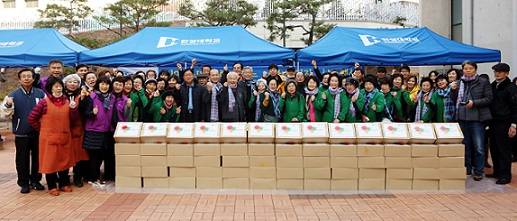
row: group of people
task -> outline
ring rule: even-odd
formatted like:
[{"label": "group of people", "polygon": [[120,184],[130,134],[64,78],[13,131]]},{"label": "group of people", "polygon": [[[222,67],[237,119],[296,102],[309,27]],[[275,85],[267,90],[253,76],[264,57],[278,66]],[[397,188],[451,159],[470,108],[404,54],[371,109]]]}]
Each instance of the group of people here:
[{"label": "group of people", "polygon": [[[421,78],[404,65],[389,75],[385,67],[378,67],[375,74],[365,74],[365,70],[357,64],[351,76],[344,76],[336,72],[321,73],[316,61],[312,61],[314,75],[307,75],[289,66],[283,75],[276,64],[271,64],[262,78],[256,79],[252,68],[236,62],[230,71],[226,65],[221,71],[204,64],[199,75],[194,75],[197,62],[194,58],[189,69],[177,64],[178,75],[163,70],[158,72],[152,70],[130,74],[108,70],[97,73],[90,71],[87,65],[78,65],[75,73],[64,76],[62,62],[55,60],[48,65],[49,77],[41,77],[31,69],[24,69],[17,72],[21,86],[4,99],[0,109],[12,117],[16,148],[16,165],[21,193],[28,193],[31,189],[42,190],[41,173],[45,174],[49,191],[53,195],[72,191],[68,168],[73,167],[73,185],[81,187],[85,180],[100,185],[115,178],[114,146],[113,133],[118,122],[130,121],[147,122],[345,122],[458,122],[464,134],[466,173],[478,181],[484,177],[486,135],[489,139],[494,172],[498,185],[511,182],[511,169],[512,155],[516,158],[516,151],[512,152],[517,121],[517,85],[509,79],[510,67],[502,62],[493,66],[494,82],[489,84],[488,76],[477,74],[477,63],[465,61],[462,65],[462,70],[452,69],[443,74],[433,71]],[[104,175],[99,168],[104,161]]]}]

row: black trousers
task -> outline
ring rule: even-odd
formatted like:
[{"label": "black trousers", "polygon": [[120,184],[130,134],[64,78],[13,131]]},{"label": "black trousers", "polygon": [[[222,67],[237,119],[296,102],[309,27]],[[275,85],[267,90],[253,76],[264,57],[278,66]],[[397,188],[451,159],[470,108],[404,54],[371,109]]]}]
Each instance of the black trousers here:
[{"label": "black trousers", "polygon": [[114,149],[115,141],[113,137],[114,133],[110,133],[110,134],[111,135],[107,136],[107,142],[106,149],[104,153],[104,180],[114,181],[115,179],[115,158]]},{"label": "black trousers", "polygon": [[102,164],[104,158],[104,154],[105,150],[103,149],[88,149],[87,151],[89,155],[89,157],[88,176],[87,180],[93,182],[100,180],[100,168]]},{"label": "black trousers", "polygon": [[59,184],[59,188],[62,188],[70,185],[69,170],[70,169],[65,169],[67,170],[60,171],[55,173],[45,174],[45,176],[47,183],[48,189],[50,190],[54,189],[58,187],[57,185]]},{"label": "black trousers", "polygon": [[20,186],[27,186],[31,183],[40,182],[43,176],[39,172],[39,166],[38,143],[39,137],[36,135],[32,136],[26,137],[15,137],[15,146],[16,150],[15,161],[17,174],[18,178],[17,183]]},{"label": "black trousers", "polygon": [[512,175],[511,174],[512,139],[508,137],[508,129],[510,128],[511,122],[507,121],[492,121],[490,124],[490,150],[492,158],[493,163],[494,175],[500,179],[506,178],[507,179],[511,179]]},{"label": "black trousers", "polygon": [[87,179],[89,174],[88,175],[89,165],[89,161],[87,160],[82,160],[78,162],[77,162],[73,169],[74,180]]}]

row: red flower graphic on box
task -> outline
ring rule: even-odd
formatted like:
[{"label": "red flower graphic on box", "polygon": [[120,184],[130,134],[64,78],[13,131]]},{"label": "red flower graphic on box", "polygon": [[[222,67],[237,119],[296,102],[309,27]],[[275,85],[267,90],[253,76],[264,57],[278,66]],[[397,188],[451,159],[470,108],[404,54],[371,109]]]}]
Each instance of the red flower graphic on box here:
[{"label": "red flower graphic on box", "polygon": [[290,128],[289,127],[284,125],[284,126],[281,127],[281,129],[288,132],[289,130],[290,132]]},{"label": "red flower graphic on box", "polygon": [[317,128],[312,125],[308,125],[307,128],[309,131],[313,132],[317,130]]},{"label": "red flower graphic on box", "polygon": [[450,130],[450,128],[443,125],[440,127],[440,130],[446,132],[444,133],[448,133]]},{"label": "red flower graphic on box", "polygon": [[260,125],[256,124],[254,127],[255,130],[260,131],[263,129]]},{"label": "red flower graphic on box", "polygon": [[236,127],[235,127],[231,125],[227,125],[227,130],[232,131],[232,132],[236,130]]},{"label": "red flower graphic on box", "polygon": [[366,132],[367,132],[371,129],[368,127],[369,126],[363,125],[361,126],[361,130],[362,130]]},{"label": "red flower graphic on box", "polygon": [[202,125],[201,124],[200,129],[203,133],[207,131],[208,131],[208,127],[204,126],[206,125]]},{"label": "red flower graphic on box", "polygon": [[157,129],[156,126],[152,125],[150,125],[149,124],[148,129],[152,131]]},{"label": "red flower graphic on box", "polygon": [[183,128],[179,126],[175,126],[174,129],[175,131],[179,132],[183,130]]},{"label": "red flower graphic on box", "polygon": [[130,128],[126,125],[122,125],[121,128],[123,130],[127,130]]},{"label": "red flower graphic on box", "polygon": [[341,132],[345,129],[339,126],[335,126],[335,128],[334,129],[339,132]]},{"label": "red flower graphic on box", "polygon": [[386,128],[390,131],[394,131],[392,132],[397,131],[397,128],[392,125],[390,125]]},{"label": "red flower graphic on box", "polygon": [[419,126],[415,126],[414,129],[417,133],[423,133],[424,132],[424,128],[423,128]]}]

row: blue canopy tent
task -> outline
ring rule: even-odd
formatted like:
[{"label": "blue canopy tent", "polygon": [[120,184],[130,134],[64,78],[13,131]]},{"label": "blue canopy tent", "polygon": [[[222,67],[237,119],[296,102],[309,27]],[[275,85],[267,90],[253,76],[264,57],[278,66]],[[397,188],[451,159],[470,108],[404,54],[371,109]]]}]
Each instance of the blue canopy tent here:
[{"label": "blue canopy tent", "polygon": [[78,53],[89,49],[80,45],[67,38],[57,31],[53,29],[29,29],[27,30],[0,30],[0,66],[7,67],[14,67],[33,66],[46,65],[51,59],[59,59],[64,63],[69,65],[76,64],[78,60]]},{"label": "blue canopy tent", "polygon": [[178,62],[190,62],[192,58],[196,58],[200,64],[218,65],[231,64],[235,62],[241,62],[245,65],[268,65],[272,63],[281,64],[294,60],[294,51],[290,49],[284,48],[259,38],[250,33],[243,28],[238,26],[224,26],[222,27],[210,27],[194,28],[190,27],[182,28],[164,28],[154,27],[146,28],[139,32],[128,38],[105,47],[85,52],[80,54],[80,63],[110,66],[173,66]]},{"label": "blue canopy tent", "polygon": [[499,62],[501,58],[501,54],[499,50],[486,49],[460,43],[449,39],[439,35],[427,28],[379,29],[335,27],[321,39],[312,45],[298,51],[297,56],[301,66],[310,65],[311,59],[316,59],[319,66],[334,65],[350,65],[357,62],[363,65],[377,65],[396,66],[402,64],[417,66],[428,65],[449,65],[460,64],[466,60],[477,62]]}]

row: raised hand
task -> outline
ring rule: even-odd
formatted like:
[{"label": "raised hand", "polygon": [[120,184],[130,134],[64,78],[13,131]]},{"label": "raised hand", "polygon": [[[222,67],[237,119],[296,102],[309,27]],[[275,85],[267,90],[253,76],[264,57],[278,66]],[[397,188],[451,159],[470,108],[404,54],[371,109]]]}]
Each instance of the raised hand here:
[{"label": "raised hand", "polygon": [[98,111],[99,111],[97,107],[98,106],[95,106],[92,111],[94,115],[97,115]]},{"label": "raised hand", "polygon": [[311,62],[312,66],[316,68],[317,66],[317,62],[314,58]]},{"label": "raised hand", "polygon": [[77,103],[75,101],[74,96],[71,96],[69,99],[69,107],[73,109],[75,109],[77,107]]},{"label": "raised hand", "polygon": [[160,109],[160,114],[163,115],[167,112],[166,111],[163,107]]},{"label": "raised hand", "polygon": [[132,100],[130,99],[128,99],[126,103],[127,107],[131,107],[132,103]]}]

